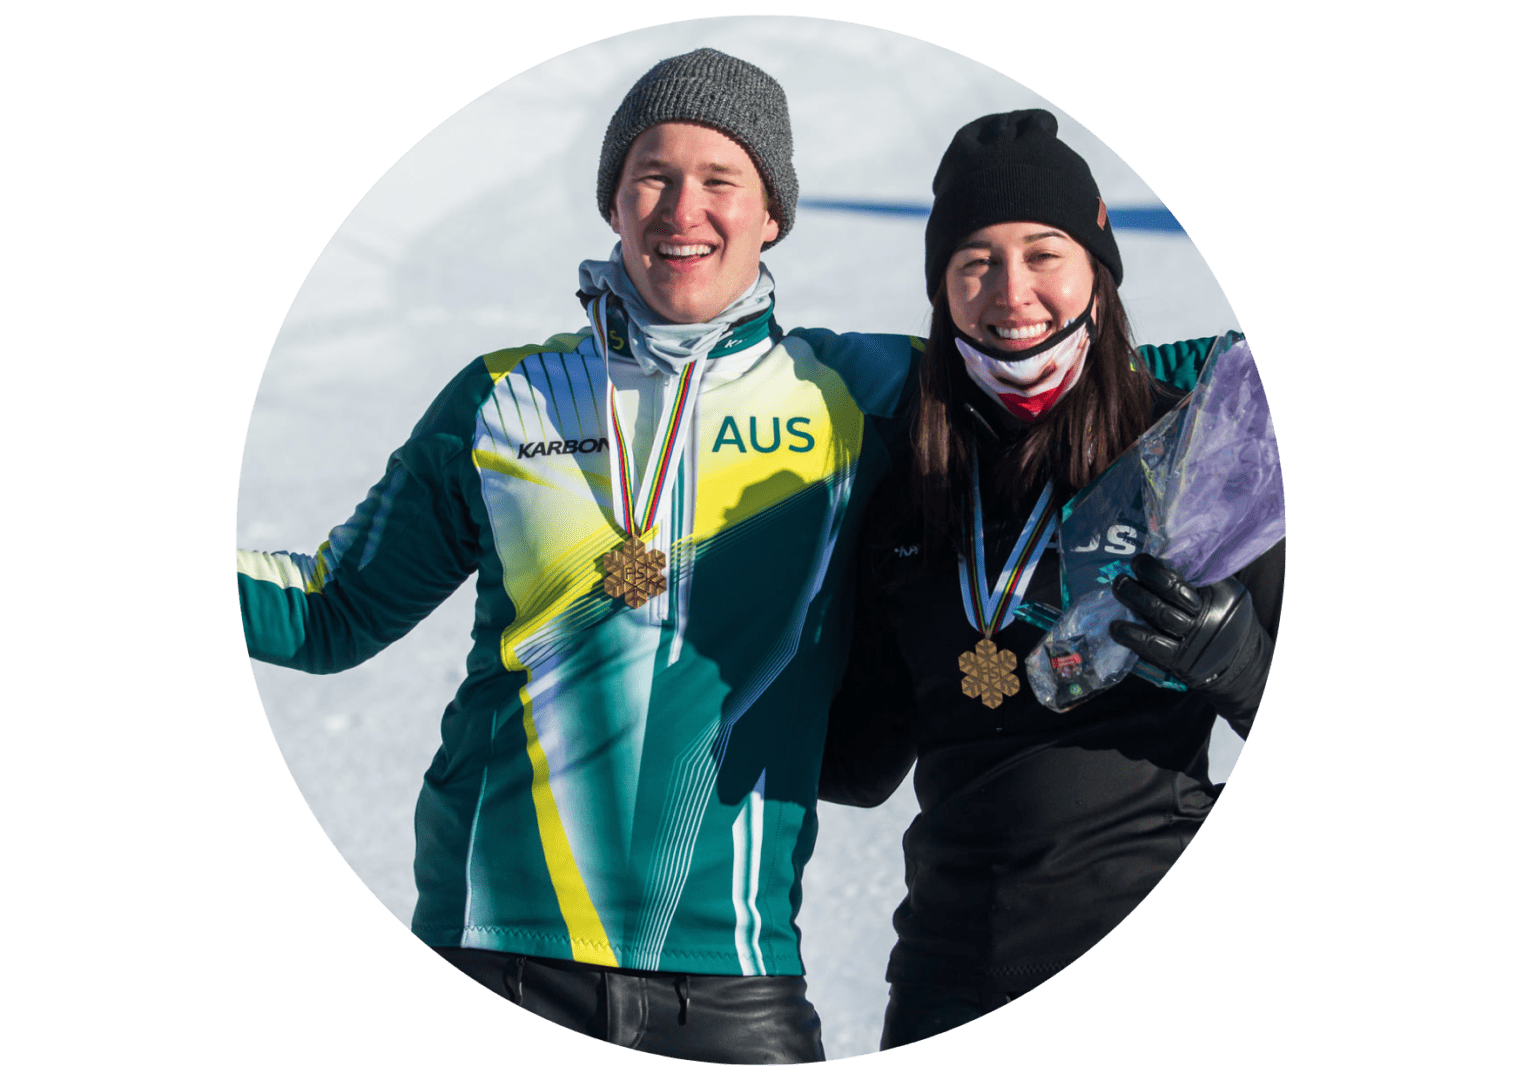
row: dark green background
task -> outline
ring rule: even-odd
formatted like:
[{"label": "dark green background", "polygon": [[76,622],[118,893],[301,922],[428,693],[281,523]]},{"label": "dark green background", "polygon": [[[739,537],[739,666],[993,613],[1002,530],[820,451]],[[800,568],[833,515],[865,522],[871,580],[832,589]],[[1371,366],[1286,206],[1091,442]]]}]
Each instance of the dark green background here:
[{"label": "dark green background", "polygon": [[[240,640],[229,553],[240,446],[261,366],[290,298],[342,216],[406,148],[465,102],[546,56],[638,25],[716,12],[695,6],[541,5],[550,15],[483,3],[214,6],[146,3],[7,17],[5,34],[6,590],[6,1059],[26,1075],[408,1075],[608,1069],[654,1077],[698,1068],[582,1041],[506,1008],[438,963],[353,878],[307,813],[263,721]],[[832,5],[812,12],[911,32],[1002,68],[1083,120],[1145,175],[1201,245],[1252,338],[1282,440],[1294,545],[1282,643],[1257,734],[1216,817],[1149,903],[1072,971],[1000,1016],[910,1050],[828,1066],[832,1075],[984,1068],[1001,1075],[1486,1073],[1514,1007],[1510,867],[1517,843],[1483,833],[1509,816],[1504,773],[1514,713],[1483,678],[1507,676],[1510,657],[1463,606],[1455,633],[1439,633],[1431,581],[1489,542],[1504,567],[1508,522],[1464,532],[1453,515],[1477,478],[1454,469],[1455,450],[1480,471],[1511,460],[1499,434],[1515,380],[1476,331],[1508,309],[1495,253],[1515,248],[1506,125],[1488,125],[1508,32],[1457,4],[1417,17],[1341,14],[1335,5],[1043,5]],[[1500,572],[1484,583],[1485,603],[1504,609],[1515,591]]]}]

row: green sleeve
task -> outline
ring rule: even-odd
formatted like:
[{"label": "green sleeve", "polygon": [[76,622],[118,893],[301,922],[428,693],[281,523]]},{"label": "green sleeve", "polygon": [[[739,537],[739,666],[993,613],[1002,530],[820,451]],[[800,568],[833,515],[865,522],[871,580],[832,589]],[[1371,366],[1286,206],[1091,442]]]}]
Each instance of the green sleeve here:
[{"label": "green sleeve", "polygon": [[315,555],[239,551],[238,582],[246,641],[251,658],[314,673],[329,673],[354,667],[402,636],[457,589],[477,567],[480,530],[472,499],[469,424],[474,409],[463,408],[474,383],[487,378],[483,368],[454,380],[390,461],[383,476],[347,521],[332,531]]},{"label": "green sleeve", "polygon": [[794,328],[786,336],[805,341],[821,362],[833,369],[840,375],[860,408],[868,415],[883,418],[894,417],[900,413],[924,347],[923,340],[908,335],[888,334],[838,333],[822,328]]},{"label": "green sleeve", "polygon": [[1142,345],[1135,350],[1147,364],[1155,378],[1183,390],[1192,390],[1196,383],[1199,370],[1203,365],[1216,338],[1212,336],[1187,340],[1164,345]]}]

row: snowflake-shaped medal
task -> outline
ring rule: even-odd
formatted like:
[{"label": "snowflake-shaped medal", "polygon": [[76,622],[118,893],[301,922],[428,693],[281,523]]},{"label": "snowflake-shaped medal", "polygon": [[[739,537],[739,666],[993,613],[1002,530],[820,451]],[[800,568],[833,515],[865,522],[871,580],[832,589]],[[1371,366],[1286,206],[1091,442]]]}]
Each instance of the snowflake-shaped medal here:
[{"label": "snowflake-shaped medal", "polygon": [[625,544],[603,555],[603,568],[606,575],[603,582],[604,591],[610,596],[623,599],[630,608],[636,609],[644,605],[648,600],[665,592],[667,587],[664,573],[666,560],[663,552],[646,550],[642,540],[636,536],[629,539]]},{"label": "snowflake-shaped medal", "polygon": [[985,637],[972,650],[959,655],[959,667],[965,674],[962,684],[962,691],[968,697],[981,699],[987,708],[997,708],[1007,696],[1012,696],[1020,690],[1020,681],[1015,672],[1019,659],[1013,652],[998,648],[993,641]]}]

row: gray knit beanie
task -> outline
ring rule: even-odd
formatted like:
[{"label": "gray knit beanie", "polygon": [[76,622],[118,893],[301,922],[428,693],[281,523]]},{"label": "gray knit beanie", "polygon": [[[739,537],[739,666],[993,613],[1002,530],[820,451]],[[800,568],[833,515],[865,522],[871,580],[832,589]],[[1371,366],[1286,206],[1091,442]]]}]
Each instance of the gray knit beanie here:
[{"label": "gray knit beanie", "polygon": [[730,136],[749,153],[769,193],[769,209],[780,224],[777,239],[763,245],[763,250],[788,235],[794,220],[799,189],[792,163],[792,141],[786,96],[781,86],[760,68],[709,47],[658,62],[630,89],[608,125],[603,144],[597,182],[598,211],[608,220],[627,149],[642,132],[658,124],[673,121],[689,121],[708,125]]}]

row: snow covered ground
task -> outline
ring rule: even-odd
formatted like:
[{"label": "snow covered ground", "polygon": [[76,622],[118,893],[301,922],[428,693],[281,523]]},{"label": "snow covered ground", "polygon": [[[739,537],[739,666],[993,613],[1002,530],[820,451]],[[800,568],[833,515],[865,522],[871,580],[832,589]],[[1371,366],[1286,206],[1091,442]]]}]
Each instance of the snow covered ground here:
[{"label": "snow covered ground", "polygon": [[[269,361],[251,421],[240,491],[239,546],[310,551],[350,513],[435,393],[473,356],[583,325],[574,296],[576,266],[583,257],[605,257],[615,237],[594,210],[594,180],[603,129],[628,85],[660,58],[707,44],[753,61],[777,77],[789,94],[803,197],[928,203],[930,178],[949,137],[963,122],[986,113],[1042,104],[1059,116],[1062,137],[1087,158],[1109,203],[1120,206],[1157,204],[1145,182],[1060,109],[992,70],[923,42],[852,24],[749,17],[674,24],[614,38],[566,54],[495,89],[450,117],[382,177],[336,233],[297,295]],[[358,875],[399,919],[408,920],[413,906],[411,816],[420,779],[437,745],[438,718],[465,671],[473,590],[468,584],[404,639],[359,669],[320,679],[256,663],[256,679],[275,735],[312,812]],[[886,807],[867,812],[822,805],[819,846],[807,873],[801,922],[812,997],[821,1015],[831,1058],[874,1050],[887,991],[882,975],[893,937],[888,918],[903,894],[899,839],[914,810],[908,785]],[[765,257],[778,282],[778,317],[782,325],[922,333],[926,324],[920,219],[801,209],[793,233]],[[1139,341],[1163,342],[1236,326],[1227,301],[1186,235],[1121,231],[1118,236],[1127,272],[1122,292]],[[1239,745],[1221,738],[1213,771],[1227,772]]]}]

